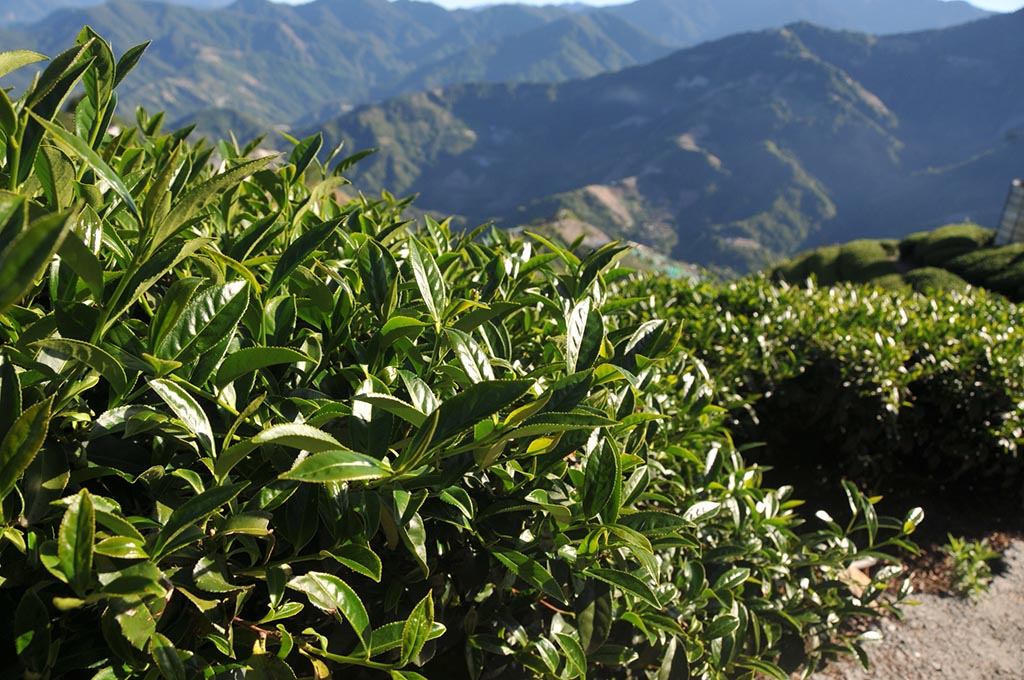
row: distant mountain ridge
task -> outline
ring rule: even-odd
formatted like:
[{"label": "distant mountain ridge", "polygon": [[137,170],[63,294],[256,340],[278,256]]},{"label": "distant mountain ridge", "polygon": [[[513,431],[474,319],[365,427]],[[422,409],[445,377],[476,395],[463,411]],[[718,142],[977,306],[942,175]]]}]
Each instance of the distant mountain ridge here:
[{"label": "distant mountain ridge", "polygon": [[607,11],[650,33],[667,44],[682,47],[743,32],[782,27],[795,22],[809,22],[823,27],[875,34],[890,34],[947,27],[981,18],[990,14],[964,1],[938,2],[931,0],[790,0],[776,1],[754,0],[637,0],[631,3],[608,7]]},{"label": "distant mountain ridge", "polygon": [[[450,11],[432,3],[409,0],[319,0],[296,6],[260,0],[237,0],[218,9],[198,9],[184,5],[220,6],[228,0],[174,0],[174,4],[137,0],[114,0],[98,6],[95,0],[4,0],[7,15],[22,7],[45,12],[61,4],[78,6],[57,11],[38,23],[0,31],[0,46],[56,53],[87,23],[113,42],[116,51],[150,39],[154,42],[141,66],[123,86],[123,105],[166,110],[172,120],[206,109],[236,109],[240,114],[269,126],[304,120],[323,108],[336,111],[407,92],[471,81],[498,82],[561,82],[648,62],[676,48],[737,31],[780,26],[796,19],[812,19],[825,26],[886,32],[948,25],[987,15],[963,2],[932,0],[643,0],[612,7],[500,5]],[[27,70],[12,77],[13,85],[26,85]]]},{"label": "distant mountain ridge", "polygon": [[[4,5],[0,10],[0,26],[29,23],[41,20],[53,12],[65,8],[86,8],[100,5],[106,0],[3,0]],[[233,0],[165,0],[172,3],[204,9],[211,9],[224,7],[230,4]]]},{"label": "distant mountain ridge", "polygon": [[360,164],[354,179],[362,189],[420,193],[420,207],[465,214],[472,222],[495,218],[510,226],[568,213],[613,235],[644,242],[680,260],[745,270],[814,245],[869,236],[895,236],[971,217],[985,225],[995,222],[1010,178],[1024,173],[1024,127],[1024,87],[1018,73],[1024,57],[1023,11],[948,29],[878,38],[798,24],[783,29],[731,37],[678,52],[653,63],[580,81],[546,85],[461,85],[359,108],[325,125],[329,147],[343,139],[353,148],[380,147],[380,154]]}]

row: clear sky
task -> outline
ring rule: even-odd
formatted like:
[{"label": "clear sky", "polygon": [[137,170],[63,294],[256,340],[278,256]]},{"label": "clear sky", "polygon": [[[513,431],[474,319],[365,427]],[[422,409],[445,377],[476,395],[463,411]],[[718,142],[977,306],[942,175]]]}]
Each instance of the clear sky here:
[{"label": "clear sky", "polygon": [[[489,4],[496,4],[500,2],[514,2],[528,4],[558,4],[572,0],[429,0],[445,7],[451,8],[460,7],[468,7]],[[967,0],[972,4],[989,10],[1009,12],[1024,8],[1024,0]],[[584,4],[598,5],[621,4],[630,0],[584,0]],[[283,0],[292,4],[298,4],[310,1],[308,0]]]},{"label": "clear sky", "polygon": [[1020,0],[972,0],[971,4],[987,9],[995,11],[1014,11],[1024,7],[1024,3]]}]

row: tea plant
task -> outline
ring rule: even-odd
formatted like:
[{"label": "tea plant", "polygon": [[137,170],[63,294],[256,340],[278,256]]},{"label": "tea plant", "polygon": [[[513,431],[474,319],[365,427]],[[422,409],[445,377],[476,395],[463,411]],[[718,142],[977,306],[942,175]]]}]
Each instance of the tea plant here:
[{"label": "tea plant", "polygon": [[[623,248],[612,243],[585,256],[535,235],[524,241],[485,227],[462,235],[427,217],[419,226],[402,219],[408,200],[338,200],[343,173],[361,154],[334,163],[339,149],[321,159],[321,137],[295,140],[287,157],[248,158],[256,146],[189,144],[187,130],[163,133],[161,116],[139,112],[135,126],[110,135],[116,86],[144,51],[141,45],[116,60],[108,44],[85,28],[75,47],[55,58],[28,92],[13,101],[0,89],[0,502],[0,603],[15,614],[0,621],[0,638],[26,677],[154,678],[237,677],[456,677],[785,678],[785,671],[860,647],[842,635],[842,621],[894,607],[881,596],[899,566],[881,570],[861,596],[851,593],[837,578],[850,562],[869,554],[889,560],[922,518],[913,510],[903,522],[877,516],[872,500],[847,484],[851,520],[843,525],[826,516],[805,527],[790,488],[769,489],[733,447],[711,377],[674,326],[634,297],[635,274],[613,267]],[[56,117],[78,82],[86,89],[68,129]],[[0,75],[39,57],[20,52],[0,54]]]}]

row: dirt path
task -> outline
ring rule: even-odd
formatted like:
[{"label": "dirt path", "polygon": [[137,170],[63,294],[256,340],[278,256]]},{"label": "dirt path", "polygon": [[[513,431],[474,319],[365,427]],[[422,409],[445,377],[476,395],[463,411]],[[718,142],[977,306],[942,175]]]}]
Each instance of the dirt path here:
[{"label": "dirt path", "polygon": [[844,661],[812,676],[812,680],[1024,680],[1024,542],[1016,542],[1005,553],[1006,571],[995,579],[989,592],[981,597],[975,605],[956,598],[933,595],[918,595],[920,605],[906,608],[905,621],[883,621],[879,627],[885,639],[865,645],[873,668],[866,672],[855,662]]}]

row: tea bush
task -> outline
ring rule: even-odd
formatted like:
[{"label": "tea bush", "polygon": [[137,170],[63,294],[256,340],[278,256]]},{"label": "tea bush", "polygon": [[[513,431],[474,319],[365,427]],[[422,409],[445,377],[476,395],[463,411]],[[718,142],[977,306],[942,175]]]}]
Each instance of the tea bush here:
[{"label": "tea bush", "polygon": [[917,292],[924,294],[941,293],[947,291],[963,291],[967,289],[969,284],[957,275],[943,268],[928,266],[915,269],[904,275],[904,282]]},{"label": "tea bush", "polygon": [[[982,248],[957,257],[947,262],[948,269],[954,273],[975,285],[986,287],[991,287],[986,284],[991,278],[1003,272],[1015,262],[1024,258],[1024,242],[1001,247]],[[999,290],[1000,293],[1011,292]]]},{"label": "tea bush", "polygon": [[910,289],[927,294],[934,291],[965,290],[968,285],[984,288],[1019,302],[1024,300],[1024,243],[993,247],[994,231],[970,224],[944,226],[932,231],[913,234],[897,243],[891,240],[859,240],[844,245],[818,248],[775,266],[771,271],[771,279],[800,285],[812,277],[818,285],[830,286],[840,282],[868,283],[876,287],[890,289]]},{"label": "tea bush", "polygon": [[942,267],[951,259],[981,247],[990,245],[994,237],[993,230],[969,223],[943,226],[932,231],[912,235],[902,240],[899,247],[901,258],[921,267]]},{"label": "tea bush", "polygon": [[896,246],[895,242],[887,242],[867,240],[858,240],[843,245],[840,249],[836,262],[837,271],[840,279],[858,282],[866,282],[874,278],[891,274],[898,273],[898,266],[894,257]]},{"label": "tea bush", "polygon": [[[0,605],[14,614],[0,621],[5,656],[18,657],[14,672],[35,678],[385,677],[560,678],[777,678],[845,650],[864,655],[843,623],[893,607],[881,595],[899,566],[878,570],[870,587],[857,596],[841,581],[848,563],[867,554],[889,558],[922,518],[916,509],[903,522],[877,516],[873,500],[846,484],[851,520],[800,519],[791,487],[769,488],[733,447],[709,372],[654,298],[635,295],[636,275],[613,266],[622,249],[614,243],[583,256],[535,235],[524,241],[487,228],[455,235],[443,221],[405,222],[406,199],[339,201],[342,174],[361,154],[342,160],[331,173],[319,162],[321,136],[295,141],[287,158],[249,158],[256,146],[188,144],[188,130],[162,133],[162,116],[139,112],[137,124],[111,136],[116,86],[142,54],[143,45],[115,60],[109,45],[86,28],[75,47],[55,58],[30,90],[14,102],[0,89]],[[0,75],[40,58],[30,52],[0,53]],[[78,83],[85,87],[68,128],[54,121]]]},{"label": "tea bush", "polygon": [[[930,291],[928,296],[848,286],[800,288],[753,278],[725,287],[706,286],[666,293],[656,311],[678,321],[718,380],[738,424],[734,435],[740,443],[766,442],[757,460],[778,466],[778,474],[791,482],[800,474],[809,485],[847,475],[880,491],[959,492],[977,502],[999,497],[1020,498],[1022,478],[1019,453],[1024,434],[1024,321],[1019,306],[983,291]],[[994,493],[978,497],[981,487]]]}]

